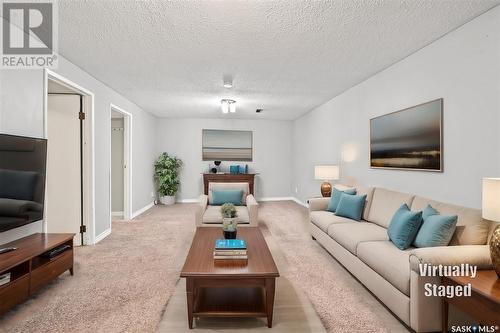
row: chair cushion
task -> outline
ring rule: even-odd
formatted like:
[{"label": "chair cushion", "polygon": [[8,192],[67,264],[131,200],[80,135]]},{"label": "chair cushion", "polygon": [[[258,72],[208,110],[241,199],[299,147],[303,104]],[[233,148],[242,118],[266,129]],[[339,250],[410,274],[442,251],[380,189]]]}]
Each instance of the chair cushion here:
[{"label": "chair cushion", "polygon": [[409,248],[415,239],[416,236],[422,223],[422,211],[416,212],[410,211],[409,207],[404,203],[394,214],[393,218],[391,220],[388,230],[389,239],[396,245],[396,247],[402,250]]},{"label": "chair cushion", "polygon": [[350,194],[352,195],[356,194],[356,190],[352,189],[340,190],[334,187],[333,190],[329,204],[327,210],[331,212],[335,212],[340,201],[343,192],[344,193]]},{"label": "chair cushion", "polygon": [[414,241],[414,246],[419,247],[426,247],[447,246],[449,243],[455,231],[457,220],[457,215],[440,215],[435,209],[428,205],[424,210],[423,214],[424,220],[422,225]]},{"label": "chair cushion", "polygon": [[333,224],[328,227],[328,233],[332,238],[349,251],[355,255],[356,255],[357,247],[359,243],[369,241],[381,241],[388,240],[387,230],[375,224],[367,222],[355,222],[351,223]]},{"label": "chair cushion", "polygon": [[[406,204],[411,207],[413,195],[389,190],[382,188],[375,188],[372,199],[367,221],[375,223],[383,227],[388,228],[390,222],[396,210],[400,208],[402,204]],[[423,210],[421,209],[412,209],[415,210]]]},{"label": "chair cushion", "polygon": [[[208,205],[206,210],[203,216],[203,223],[207,223],[222,224],[222,215],[220,211],[221,206],[212,206]],[[238,215],[236,219],[237,223],[249,223],[249,215],[248,210],[246,206],[236,206],[237,213]]]},{"label": "chair cushion", "polygon": [[342,192],[340,200],[335,213],[336,215],[352,219],[357,221],[361,220],[366,199],[366,195],[353,195]]},{"label": "chair cushion", "polygon": [[233,183],[213,182],[209,182],[208,187],[208,202],[211,206],[213,200],[212,193],[213,190],[241,190],[243,191],[242,200],[242,205],[246,205],[246,198],[250,193],[249,188],[249,184],[245,182],[239,183]]},{"label": "chair cushion", "polygon": [[391,241],[376,241],[374,242],[363,242],[358,245],[357,254],[358,258],[384,278],[405,295],[410,296],[410,270],[409,255],[413,248],[410,248],[406,250],[399,250]]},{"label": "chair cushion", "polygon": [[490,224],[482,219],[481,210],[477,209],[463,207],[444,203],[416,196],[410,208],[415,211],[420,210],[424,210],[427,205],[431,205],[439,214],[450,215],[457,215],[457,222],[455,231],[449,245],[483,245],[487,243],[488,236],[489,232]]},{"label": "chair cushion", "polygon": [[239,207],[242,203],[243,190],[212,190],[212,205],[222,205],[226,203],[231,203]]},{"label": "chair cushion", "polygon": [[311,222],[326,233],[328,232],[328,227],[333,224],[346,223],[355,223],[354,220],[338,216],[328,211],[311,211],[310,216]]}]

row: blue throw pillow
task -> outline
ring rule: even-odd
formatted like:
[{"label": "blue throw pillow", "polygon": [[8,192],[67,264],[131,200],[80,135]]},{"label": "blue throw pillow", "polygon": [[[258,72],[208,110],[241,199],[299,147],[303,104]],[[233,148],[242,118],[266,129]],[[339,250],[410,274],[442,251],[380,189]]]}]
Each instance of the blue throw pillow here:
[{"label": "blue throw pillow", "polygon": [[347,189],[343,191],[333,188],[333,190],[330,201],[328,205],[327,210],[334,213],[336,210],[340,200],[342,193],[344,193],[352,195],[356,194],[356,190],[354,189]]},{"label": "blue throw pillow", "polygon": [[404,250],[410,247],[414,240],[422,223],[422,212],[412,212],[405,203],[395,212],[395,213],[391,220],[387,233],[388,233],[389,238],[399,249]]},{"label": "blue throw pillow", "polygon": [[432,215],[436,215],[440,213],[439,212],[435,210],[432,206],[428,205],[427,205],[425,209],[424,209],[422,213],[422,218],[424,222],[428,217]]},{"label": "blue throw pillow", "polygon": [[440,215],[435,209],[428,205],[424,211],[424,221],[415,239],[414,244],[417,248],[426,247],[447,246],[449,243],[455,231],[458,217],[455,215],[451,216],[447,215]]},{"label": "blue throw pillow", "polygon": [[211,205],[222,205],[225,203],[231,203],[235,205],[240,206],[242,203],[243,190],[213,190],[212,193],[212,200]]},{"label": "blue throw pillow", "polygon": [[335,215],[344,217],[360,221],[361,219],[367,195],[354,195],[343,193],[341,193],[340,200],[336,209]]}]

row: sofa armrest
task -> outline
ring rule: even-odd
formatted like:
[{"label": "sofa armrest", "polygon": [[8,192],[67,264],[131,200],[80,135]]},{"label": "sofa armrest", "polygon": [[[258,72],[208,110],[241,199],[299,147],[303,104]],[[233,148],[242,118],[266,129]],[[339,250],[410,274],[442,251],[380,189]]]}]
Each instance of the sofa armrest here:
[{"label": "sofa armrest", "polygon": [[196,226],[201,226],[203,222],[203,216],[208,204],[208,196],[204,194],[199,196],[195,211],[195,222]]},{"label": "sofa armrest", "polygon": [[246,203],[249,214],[249,222],[250,226],[258,226],[258,203],[252,194],[251,194],[246,197]]},{"label": "sofa armrest", "polygon": [[419,272],[419,264],[444,265],[458,265],[467,263],[471,265],[475,265],[479,270],[484,269],[489,269],[492,267],[492,263],[488,245],[462,245],[460,246],[451,246],[437,247],[421,248],[411,251],[409,259],[411,269],[416,272]]},{"label": "sofa armrest", "polygon": [[319,211],[326,210],[330,201],[330,197],[323,197],[319,198],[313,198],[309,199],[309,211]]}]

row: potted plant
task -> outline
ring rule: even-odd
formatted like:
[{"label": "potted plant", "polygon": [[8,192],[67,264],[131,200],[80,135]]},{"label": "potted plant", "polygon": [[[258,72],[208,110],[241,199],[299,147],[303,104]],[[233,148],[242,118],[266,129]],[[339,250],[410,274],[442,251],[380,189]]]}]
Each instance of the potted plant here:
[{"label": "potted plant", "polygon": [[170,156],[165,152],[159,156],[154,165],[155,169],[155,179],[157,183],[158,187],[159,197],[161,203],[167,205],[171,205],[175,203],[175,195],[179,188],[180,183],[179,176],[179,171],[182,165],[182,161],[174,156]]},{"label": "potted plant", "polygon": [[236,207],[231,203],[226,203],[221,206],[221,212],[223,219],[223,234],[225,239],[235,239],[237,232],[237,220],[236,222],[237,212]]}]

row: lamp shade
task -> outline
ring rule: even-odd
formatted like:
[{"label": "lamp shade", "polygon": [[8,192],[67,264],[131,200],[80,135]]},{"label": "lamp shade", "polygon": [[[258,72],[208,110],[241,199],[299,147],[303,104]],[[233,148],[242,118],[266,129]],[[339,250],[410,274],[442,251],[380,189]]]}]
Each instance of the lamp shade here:
[{"label": "lamp shade", "polygon": [[482,205],[482,218],[492,221],[500,222],[500,178],[483,178]]},{"label": "lamp shade", "polygon": [[339,166],[335,165],[324,165],[320,166],[315,166],[315,179],[320,180],[338,180],[339,178]]}]

